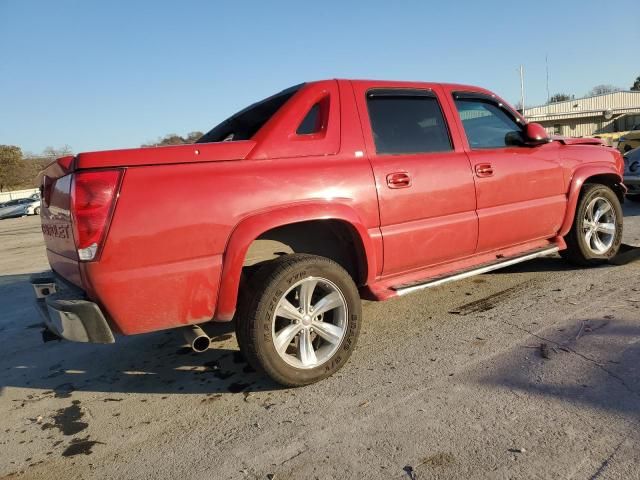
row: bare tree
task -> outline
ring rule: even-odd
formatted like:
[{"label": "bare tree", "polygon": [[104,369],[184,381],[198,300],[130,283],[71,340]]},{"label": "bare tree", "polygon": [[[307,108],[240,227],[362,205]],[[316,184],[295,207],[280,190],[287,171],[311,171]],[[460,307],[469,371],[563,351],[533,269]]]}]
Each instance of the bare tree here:
[{"label": "bare tree", "polygon": [[66,144],[58,148],[55,148],[51,146],[47,146],[42,153],[42,157],[45,157],[53,161],[54,159],[74,154],[73,153],[72,148]]},{"label": "bare tree", "polygon": [[602,84],[594,87],[592,89],[588,94],[588,96],[592,96],[599,95],[621,91],[622,89],[613,85],[606,84]]},{"label": "bare tree", "polygon": [[193,131],[189,133],[188,133],[186,137],[185,138],[186,143],[194,143],[203,136],[203,133],[199,131]]}]

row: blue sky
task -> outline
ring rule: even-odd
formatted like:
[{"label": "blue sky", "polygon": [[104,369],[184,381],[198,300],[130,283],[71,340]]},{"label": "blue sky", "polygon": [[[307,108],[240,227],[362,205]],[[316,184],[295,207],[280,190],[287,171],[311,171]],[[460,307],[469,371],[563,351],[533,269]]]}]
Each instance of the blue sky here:
[{"label": "blue sky", "polygon": [[587,0],[522,2],[489,0],[481,1],[323,1],[180,1],[0,0],[0,144],[15,144],[27,151],[38,152],[47,146],[70,145],[75,152],[135,146],[172,132],[183,134],[195,130],[204,131],[251,102],[301,81],[337,77],[461,82],[480,85],[493,90],[514,104],[519,98],[518,64],[524,64],[527,105],[545,102],[545,53],[549,56],[551,93],[564,92],[582,96],[595,85],[604,83],[629,88],[640,69],[637,58],[640,30],[621,20],[637,10],[637,1],[623,0],[609,4]]}]

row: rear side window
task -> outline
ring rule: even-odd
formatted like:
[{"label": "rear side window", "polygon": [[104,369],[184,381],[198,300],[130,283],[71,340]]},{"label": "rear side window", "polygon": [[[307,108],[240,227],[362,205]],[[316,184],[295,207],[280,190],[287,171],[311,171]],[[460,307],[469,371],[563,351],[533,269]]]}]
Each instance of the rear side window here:
[{"label": "rear side window", "polygon": [[521,126],[498,105],[488,100],[477,98],[455,98],[455,103],[471,149],[503,148],[508,146],[517,145],[521,134]]},{"label": "rear side window", "polygon": [[437,99],[432,93],[426,91],[394,90],[373,91],[367,93],[367,103],[377,154],[404,154],[442,152],[453,150],[446,123]]},{"label": "rear side window", "polygon": [[320,114],[320,103],[316,103],[309,111],[305,117],[296,131],[297,135],[305,135],[317,133],[321,130],[322,126],[322,120]]}]

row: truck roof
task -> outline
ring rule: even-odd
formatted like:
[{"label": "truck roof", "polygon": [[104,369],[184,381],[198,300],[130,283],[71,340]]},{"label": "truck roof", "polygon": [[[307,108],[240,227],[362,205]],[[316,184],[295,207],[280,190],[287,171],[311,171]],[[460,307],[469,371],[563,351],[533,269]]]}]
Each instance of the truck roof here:
[{"label": "truck roof", "polygon": [[437,85],[445,88],[448,90],[468,90],[486,93],[493,95],[493,92],[481,87],[472,85],[455,83],[423,81],[395,80],[373,79],[358,79],[337,78],[333,79],[328,79],[306,82],[307,83],[320,83],[330,81],[347,81],[356,84],[370,84],[374,83],[378,85],[383,85],[395,87],[412,88],[418,88],[431,87]]}]

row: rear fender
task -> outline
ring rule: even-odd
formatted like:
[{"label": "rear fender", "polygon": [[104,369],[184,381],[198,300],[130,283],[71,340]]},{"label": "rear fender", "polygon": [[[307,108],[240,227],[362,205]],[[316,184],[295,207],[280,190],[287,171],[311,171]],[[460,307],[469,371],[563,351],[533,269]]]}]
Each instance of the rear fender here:
[{"label": "rear fender", "polygon": [[346,222],[356,231],[362,246],[367,268],[367,275],[366,282],[370,283],[375,279],[376,271],[376,257],[372,240],[364,224],[356,212],[347,205],[331,203],[318,203],[314,202],[294,205],[267,210],[250,216],[242,220],[233,230],[225,249],[222,274],[215,317],[214,321],[231,321],[235,312],[243,264],[249,247],[254,240],[262,234],[274,228],[290,224],[315,220],[336,220]]},{"label": "rear fender", "polygon": [[624,192],[622,184],[623,180],[615,166],[609,163],[590,165],[577,169],[571,180],[567,196],[567,208],[563,222],[558,235],[562,238],[568,233],[572,226],[577,207],[579,197],[584,184],[594,177],[604,176],[607,180],[606,184],[611,185],[619,185]]}]

